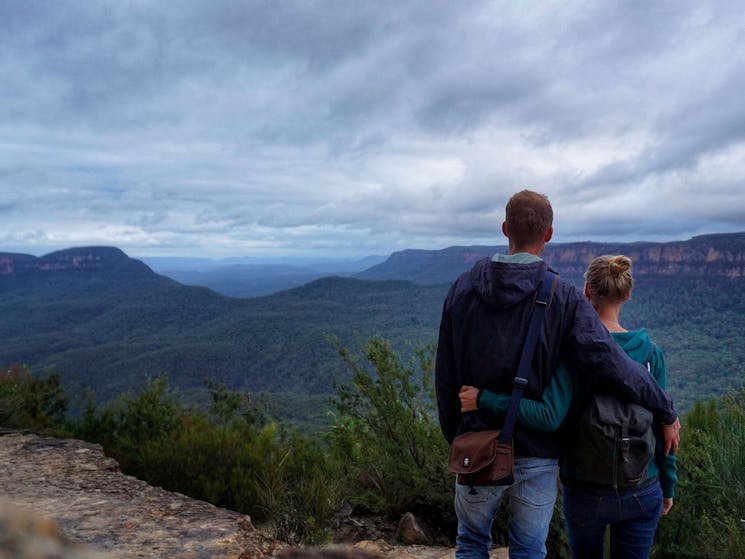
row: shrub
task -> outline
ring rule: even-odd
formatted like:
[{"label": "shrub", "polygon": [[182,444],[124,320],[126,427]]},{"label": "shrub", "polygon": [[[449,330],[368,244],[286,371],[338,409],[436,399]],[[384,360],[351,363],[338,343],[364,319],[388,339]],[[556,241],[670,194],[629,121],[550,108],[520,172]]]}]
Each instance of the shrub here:
[{"label": "shrub", "polygon": [[123,471],[153,484],[226,508],[245,513],[260,521],[270,521],[278,538],[294,543],[319,543],[329,538],[326,526],[337,503],[335,476],[330,470],[330,460],[316,442],[266,420],[259,414],[247,409],[247,399],[229,391],[221,384],[209,382],[213,403],[207,413],[181,405],[163,377],[149,381],[142,392],[125,394],[98,414],[91,398],[84,411],[79,430],[79,435],[98,442],[119,461]]},{"label": "shrub", "polygon": [[53,434],[64,434],[65,428],[65,414],[67,410],[68,401],[61,386],[59,374],[51,372],[41,376],[32,375],[26,367],[15,365],[0,373],[0,425],[13,428],[26,428]]},{"label": "shrub", "polygon": [[351,501],[376,511],[395,516],[407,511],[413,511],[426,516],[451,516],[453,480],[446,467],[447,447],[435,418],[434,397],[432,382],[432,349],[427,347],[419,351],[405,364],[384,339],[374,338],[364,348],[365,363],[361,363],[357,357],[342,349],[341,355],[353,373],[351,386],[341,385],[334,403],[336,415],[331,438],[334,455],[346,480]]},{"label": "shrub", "polygon": [[723,397],[720,402],[697,403],[685,418],[682,443],[679,454],[679,482],[674,506],[670,514],[662,519],[658,533],[658,543],[655,556],[659,558],[673,557],[710,559],[726,557],[745,557],[745,525],[743,514],[745,508],[745,391],[740,391]]}]

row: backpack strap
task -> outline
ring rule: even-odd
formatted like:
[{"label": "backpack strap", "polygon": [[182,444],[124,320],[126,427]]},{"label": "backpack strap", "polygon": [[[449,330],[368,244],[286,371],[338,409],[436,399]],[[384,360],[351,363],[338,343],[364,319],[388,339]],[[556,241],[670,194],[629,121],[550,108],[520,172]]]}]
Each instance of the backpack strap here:
[{"label": "backpack strap", "polygon": [[510,402],[499,438],[499,443],[511,443],[517,421],[519,405],[528,382],[528,378],[532,365],[532,359],[534,351],[546,311],[550,306],[559,278],[558,274],[546,269],[544,273],[544,277],[534,301],[530,322],[522,350],[519,363],[514,381]]}]

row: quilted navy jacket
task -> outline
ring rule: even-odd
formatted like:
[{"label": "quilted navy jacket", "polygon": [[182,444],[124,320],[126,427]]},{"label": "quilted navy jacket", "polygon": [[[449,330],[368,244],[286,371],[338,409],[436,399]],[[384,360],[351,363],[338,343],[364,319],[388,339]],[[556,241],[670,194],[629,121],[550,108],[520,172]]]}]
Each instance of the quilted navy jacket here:
[{"label": "quilted navy jacket", "polygon": [[[435,381],[440,424],[445,437],[449,442],[462,431],[500,428],[504,418],[480,411],[461,414],[458,392],[464,384],[499,392],[510,392],[524,338],[527,331],[533,300],[547,265],[542,261],[526,264],[495,262],[486,257],[457,279],[448,292],[443,306],[436,360]],[[677,415],[672,401],[642,365],[631,360],[612,338],[585,297],[572,285],[560,279],[550,306],[547,311],[535,352],[525,397],[538,400],[560,361],[591,385],[639,403],[653,412],[657,421],[671,424]],[[515,435],[515,452],[517,456],[559,457],[559,443],[555,434],[518,426]]]}]

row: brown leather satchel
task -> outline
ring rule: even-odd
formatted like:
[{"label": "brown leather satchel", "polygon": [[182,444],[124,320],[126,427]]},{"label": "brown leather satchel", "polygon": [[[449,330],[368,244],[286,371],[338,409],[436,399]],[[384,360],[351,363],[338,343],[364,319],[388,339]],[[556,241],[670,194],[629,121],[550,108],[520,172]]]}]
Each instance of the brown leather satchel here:
[{"label": "brown leather satchel", "polygon": [[451,472],[458,474],[458,483],[469,485],[508,485],[513,483],[513,447],[511,442],[502,444],[499,440],[500,430],[466,432],[454,438],[450,448],[448,463],[448,467]]}]

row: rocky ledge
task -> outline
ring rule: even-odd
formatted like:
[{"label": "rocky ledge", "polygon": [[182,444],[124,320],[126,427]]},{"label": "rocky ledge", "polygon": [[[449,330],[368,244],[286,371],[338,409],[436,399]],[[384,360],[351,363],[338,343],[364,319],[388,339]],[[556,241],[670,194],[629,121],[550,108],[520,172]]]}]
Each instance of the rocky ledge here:
[{"label": "rocky ledge", "polygon": [[100,446],[76,440],[47,438],[25,433],[11,433],[0,437],[0,494],[9,506],[23,513],[26,518],[40,519],[37,528],[42,534],[54,531],[43,522],[52,521],[63,538],[73,544],[82,544],[90,549],[112,553],[114,557],[127,558],[179,557],[185,559],[232,558],[240,559],[276,556],[286,546],[254,528],[249,517],[149,485],[133,477],[122,474],[116,461],[104,455]]}]

